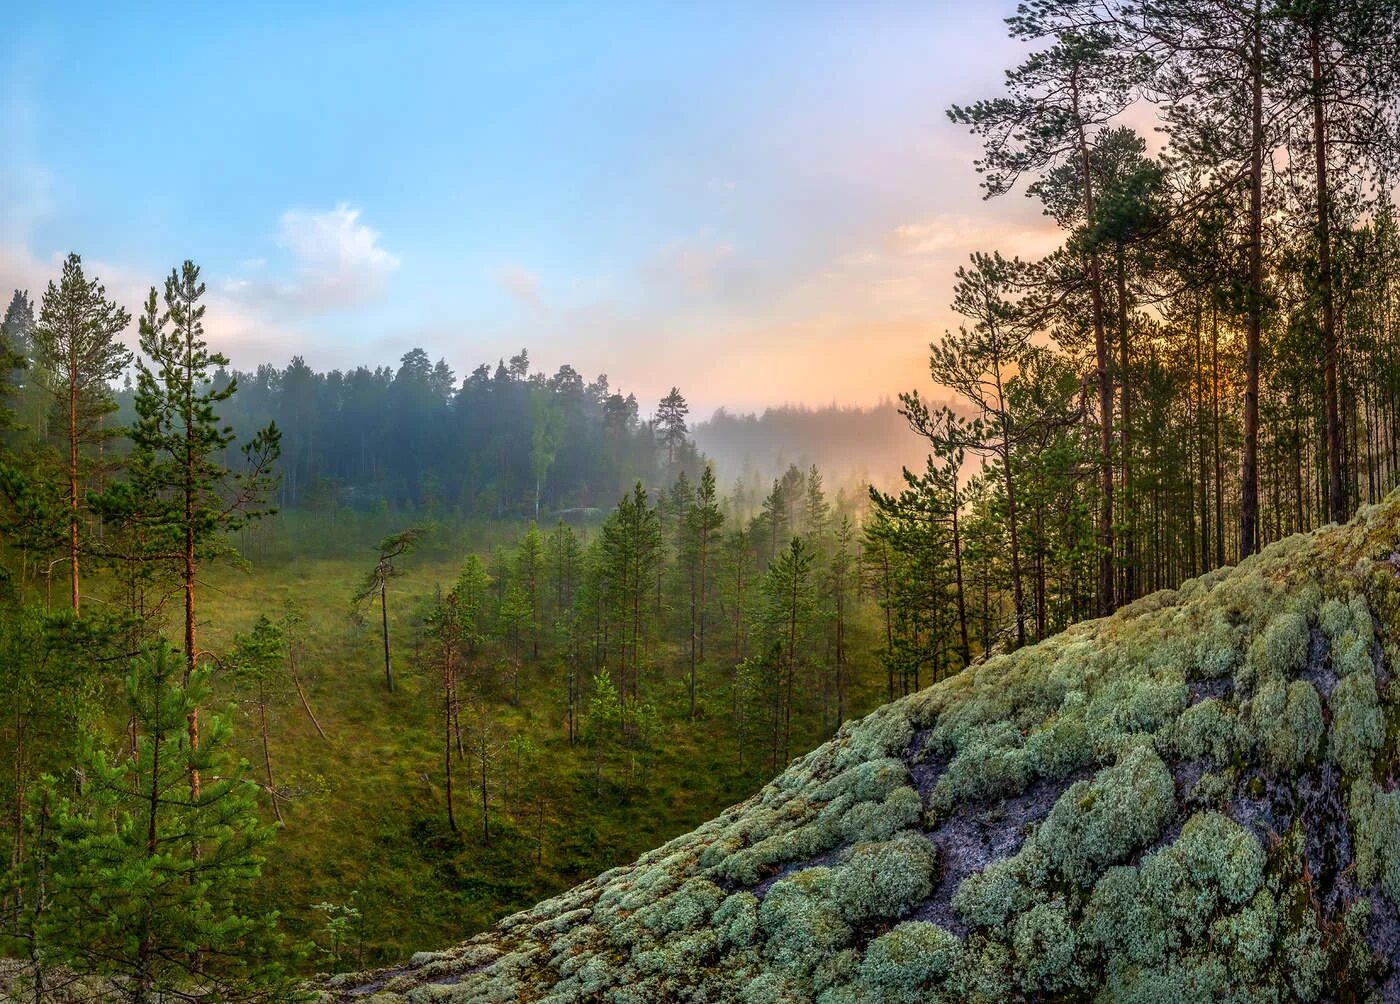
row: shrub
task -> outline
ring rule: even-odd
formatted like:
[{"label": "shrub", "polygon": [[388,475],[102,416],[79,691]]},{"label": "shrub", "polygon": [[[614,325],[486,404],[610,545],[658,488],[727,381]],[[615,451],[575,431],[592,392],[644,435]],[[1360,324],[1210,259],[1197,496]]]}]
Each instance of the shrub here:
[{"label": "shrub", "polygon": [[1379,705],[1373,673],[1367,671],[1351,673],[1339,680],[1332,692],[1329,703],[1332,714],[1332,724],[1328,745],[1328,757],[1347,774],[1353,775],[1368,771],[1374,757],[1384,741],[1384,724]]},{"label": "shrub", "polygon": [[1154,840],[1175,811],[1174,783],[1169,772],[1155,752],[1143,745],[1125,752],[1115,765],[1100,772],[1091,783],[1079,781],[1064,792],[1038,831],[1038,844],[1044,849],[1053,867],[1066,879],[1087,887],[1106,866],[1121,860]]}]

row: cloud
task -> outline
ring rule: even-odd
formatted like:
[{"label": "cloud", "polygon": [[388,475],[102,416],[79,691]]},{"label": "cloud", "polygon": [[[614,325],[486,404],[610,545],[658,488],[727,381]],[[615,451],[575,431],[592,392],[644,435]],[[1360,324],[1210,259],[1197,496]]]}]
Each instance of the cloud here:
[{"label": "cloud", "polygon": [[[293,208],[281,214],[277,244],[290,253],[293,261],[292,278],[280,280],[245,275],[225,283],[225,293],[238,300],[292,314],[314,314],[343,310],[383,296],[390,276],[400,266],[399,258],[380,245],[380,233],[360,221],[361,211],[342,202],[331,210],[319,212]],[[245,264],[245,272],[262,272],[265,267],[259,258]]]},{"label": "cloud", "polygon": [[[287,354],[289,345],[304,344],[308,339],[303,333],[290,331],[268,320],[239,302],[210,288],[205,300],[208,311],[204,320],[206,338],[212,348],[230,355],[235,366],[251,366],[259,362],[280,360]],[[65,255],[57,252],[47,256],[36,255],[25,246],[11,241],[0,241],[0,290],[6,303],[11,289],[28,290],[37,311],[47,284],[59,277]],[[134,350],[138,349],[138,334],[135,320],[151,284],[160,285],[162,275],[149,275],[125,265],[84,257],[83,266],[87,278],[101,281],[108,297],[127,309],[133,315],[133,321],[122,334],[122,341]]]},{"label": "cloud", "polygon": [[540,280],[538,275],[530,269],[516,265],[506,265],[492,270],[491,276],[498,286],[520,303],[535,310],[543,309],[544,305],[540,293]]},{"label": "cloud", "polygon": [[661,281],[692,294],[709,292],[713,289],[722,270],[733,261],[733,248],[729,245],[702,237],[673,241],[662,248],[642,269],[644,277]]}]

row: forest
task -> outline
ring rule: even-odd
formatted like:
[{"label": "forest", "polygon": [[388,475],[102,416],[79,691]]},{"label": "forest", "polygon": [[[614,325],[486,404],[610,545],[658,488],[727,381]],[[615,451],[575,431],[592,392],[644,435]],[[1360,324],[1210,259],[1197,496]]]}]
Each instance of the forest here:
[{"label": "forest", "polygon": [[7,706],[0,718],[0,828],[5,848],[0,943],[27,1000],[51,1000],[93,985],[132,1001],[290,999],[311,974],[362,970],[456,941],[703,822],[875,708],[1251,557],[1292,535],[1347,521],[1400,483],[1400,7],[1390,0],[1036,0],[1005,21],[1022,58],[996,93],[945,113],[981,147],[974,166],[988,200],[1024,194],[1058,227],[1059,247],[1037,260],[976,247],[953,278],[952,323],[884,407],[694,416],[680,385],[651,401],[566,366],[533,373],[528,350],[460,376],[420,347],[392,363],[316,371],[302,357],[238,370],[205,332],[207,285],[195,261],[180,262],[138,303],[119,303],[78,253],[61,260],[44,290],[15,290],[0,326],[0,660]]}]

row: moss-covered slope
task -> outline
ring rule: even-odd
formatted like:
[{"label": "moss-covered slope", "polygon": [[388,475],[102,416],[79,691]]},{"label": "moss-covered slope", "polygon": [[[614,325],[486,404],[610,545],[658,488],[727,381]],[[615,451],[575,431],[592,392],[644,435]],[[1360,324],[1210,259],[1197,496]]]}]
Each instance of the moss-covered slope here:
[{"label": "moss-covered slope", "polygon": [[999,656],[843,728],[836,738],[800,759],[759,793],[685,836],[520,914],[457,948],[417,956],[404,968],[332,979],[325,994],[340,1001],[819,1001],[823,1004],[1017,1000],[1188,1001],[1400,1000],[1400,792],[1396,790],[1400,684],[1393,676],[1400,630],[1400,498],[1393,498],[1348,525],[1285,540],[1255,557],[1013,654]]}]

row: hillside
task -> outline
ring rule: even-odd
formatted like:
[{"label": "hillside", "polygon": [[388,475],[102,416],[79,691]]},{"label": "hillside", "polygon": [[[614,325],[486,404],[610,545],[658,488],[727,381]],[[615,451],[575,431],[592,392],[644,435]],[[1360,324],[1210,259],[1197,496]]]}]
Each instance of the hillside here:
[{"label": "hillside", "polygon": [[1400,617],[1400,497],[1394,496],[1345,527],[1292,537],[1247,560],[1012,654],[992,659],[843,728],[836,738],[796,761],[759,793],[684,836],[520,914],[455,949],[416,955],[404,967],[329,979],[326,999],[392,1001],[820,1001],[827,1004],[937,1000],[1290,1001],[1400,1000],[1400,916],[1400,791],[1395,790],[1399,685],[1391,676]]}]

